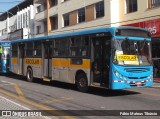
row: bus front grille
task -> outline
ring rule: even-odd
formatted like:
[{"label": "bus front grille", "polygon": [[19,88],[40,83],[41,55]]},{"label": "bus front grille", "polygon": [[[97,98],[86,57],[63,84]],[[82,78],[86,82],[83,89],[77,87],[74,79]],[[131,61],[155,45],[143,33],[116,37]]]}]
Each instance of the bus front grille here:
[{"label": "bus front grille", "polygon": [[148,76],[145,76],[141,77],[128,77],[128,79],[146,79],[147,77]]},{"label": "bus front grille", "polygon": [[127,72],[138,73],[143,72],[147,72],[151,69],[147,68],[125,68],[124,70]]}]

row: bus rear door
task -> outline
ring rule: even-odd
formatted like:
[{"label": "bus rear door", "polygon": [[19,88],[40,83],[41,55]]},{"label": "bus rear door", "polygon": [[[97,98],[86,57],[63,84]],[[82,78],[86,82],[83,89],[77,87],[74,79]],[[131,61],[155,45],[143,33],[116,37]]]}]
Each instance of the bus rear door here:
[{"label": "bus rear door", "polygon": [[18,65],[19,69],[18,67],[19,71],[18,74],[23,75],[24,73],[24,53],[25,49],[23,48],[25,48],[25,44],[19,44],[18,47],[19,51],[18,56],[19,62],[18,60]]},{"label": "bus rear door", "polygon": [[44,57],[43,60],[44,58],[43,63],[43,67],[44,77],[49,78],[51,78],[52,70],[52,42],[50,41],[46,42],[43,43],[44,47],[44,51],[43,49],[44,53],[43,51],[44,55]]}]

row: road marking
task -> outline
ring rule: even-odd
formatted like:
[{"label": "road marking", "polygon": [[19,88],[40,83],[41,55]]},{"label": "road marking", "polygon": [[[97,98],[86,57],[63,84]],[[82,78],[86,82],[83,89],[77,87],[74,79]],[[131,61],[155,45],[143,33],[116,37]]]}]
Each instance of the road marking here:
[{"label": "road marking", "polygon": [[16,83],[8,82],[3,80],[0,82],[9,84],[14,85]]},{"label": "road marking", "polygon": [[16,92],[17,92],[19,96],[24,97],[24,95],[20,88],[17,84],[10,82],[8,82],[3,80],[1,82],[6,84],[0,85],[0,86],[7,85],[13,85],[16,90]]},{"label": "road marking", "polygon": [[20,88],[17,84],[14,84],[14,86],[16,90],[16,91],[20,97],[24,97],[24,95]]},{"label": "road marking", "polygon": [[10,86],[10,84],[1,84],[0,87],[6,86],[6,85]]},{"label": "road marking", "polygon": [[64,101],[69,100],[73,100],[75,98],[67,98],[63,97],[63,98],[56,99],[44,101],[45,102],[40,102],[43,104],[55,103]]},{"label": "road marking", "polygon": [[[27,99],[23,97],[18,96],[14,94],[1,89],[0,88],[0,93],[2,93],[9,96],[13,98],[15,98],[30,105],[41,109],[44,110],[56,110],[56,109],[49,107],[45,105],[39,104],[30,100]],[[60,111],[56,111],[55,114],[56,115],[66,115],[65,112]],[[66,119],[76,119],[72,116],[62,116]]]}]

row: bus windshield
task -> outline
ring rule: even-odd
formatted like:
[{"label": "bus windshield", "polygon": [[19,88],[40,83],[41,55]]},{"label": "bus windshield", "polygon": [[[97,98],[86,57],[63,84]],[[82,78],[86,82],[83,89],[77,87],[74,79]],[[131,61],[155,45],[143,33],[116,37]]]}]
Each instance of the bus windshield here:
[{"label": "bus windshield", "polygon": [[114,47],[113,58],[113,62],[118,65],[139,65],[143,66],[150,65],[152,64],[151,55],[151,45],[150,41],[144,40],[138,40],[140,41],[134,40],[130,40],[126,38],[127,39],[121,40],[114,40]]}]

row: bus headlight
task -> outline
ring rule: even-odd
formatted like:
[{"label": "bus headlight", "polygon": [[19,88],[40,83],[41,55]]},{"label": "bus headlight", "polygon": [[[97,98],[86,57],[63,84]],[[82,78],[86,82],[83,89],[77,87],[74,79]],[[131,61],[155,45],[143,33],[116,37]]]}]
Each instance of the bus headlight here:
[{"label": "bus headlight", "polygon": [[118,76],[121,78],[119,79],[123,79],[123,76],[122,75]]},{"label": "bus headlight", "polygon": [[127,78],[119,73],[119,72],[115,70],[114,72],[115,76],[121,79],[122,80],[127,80]]},{"label": "bus headlight", "polygon": [[118,78],[119,74],[117,71],[114,71],[115,74]]},{"label": "bus headlight", "polygon": [[124,76],[124,80],[127,80],[126,76],[125,78]]},{"label": "bus headlight", "polygon": [[150,81],[153,77],[152,73],[149,77],[148,75],[148,79],[150,79]]}]

